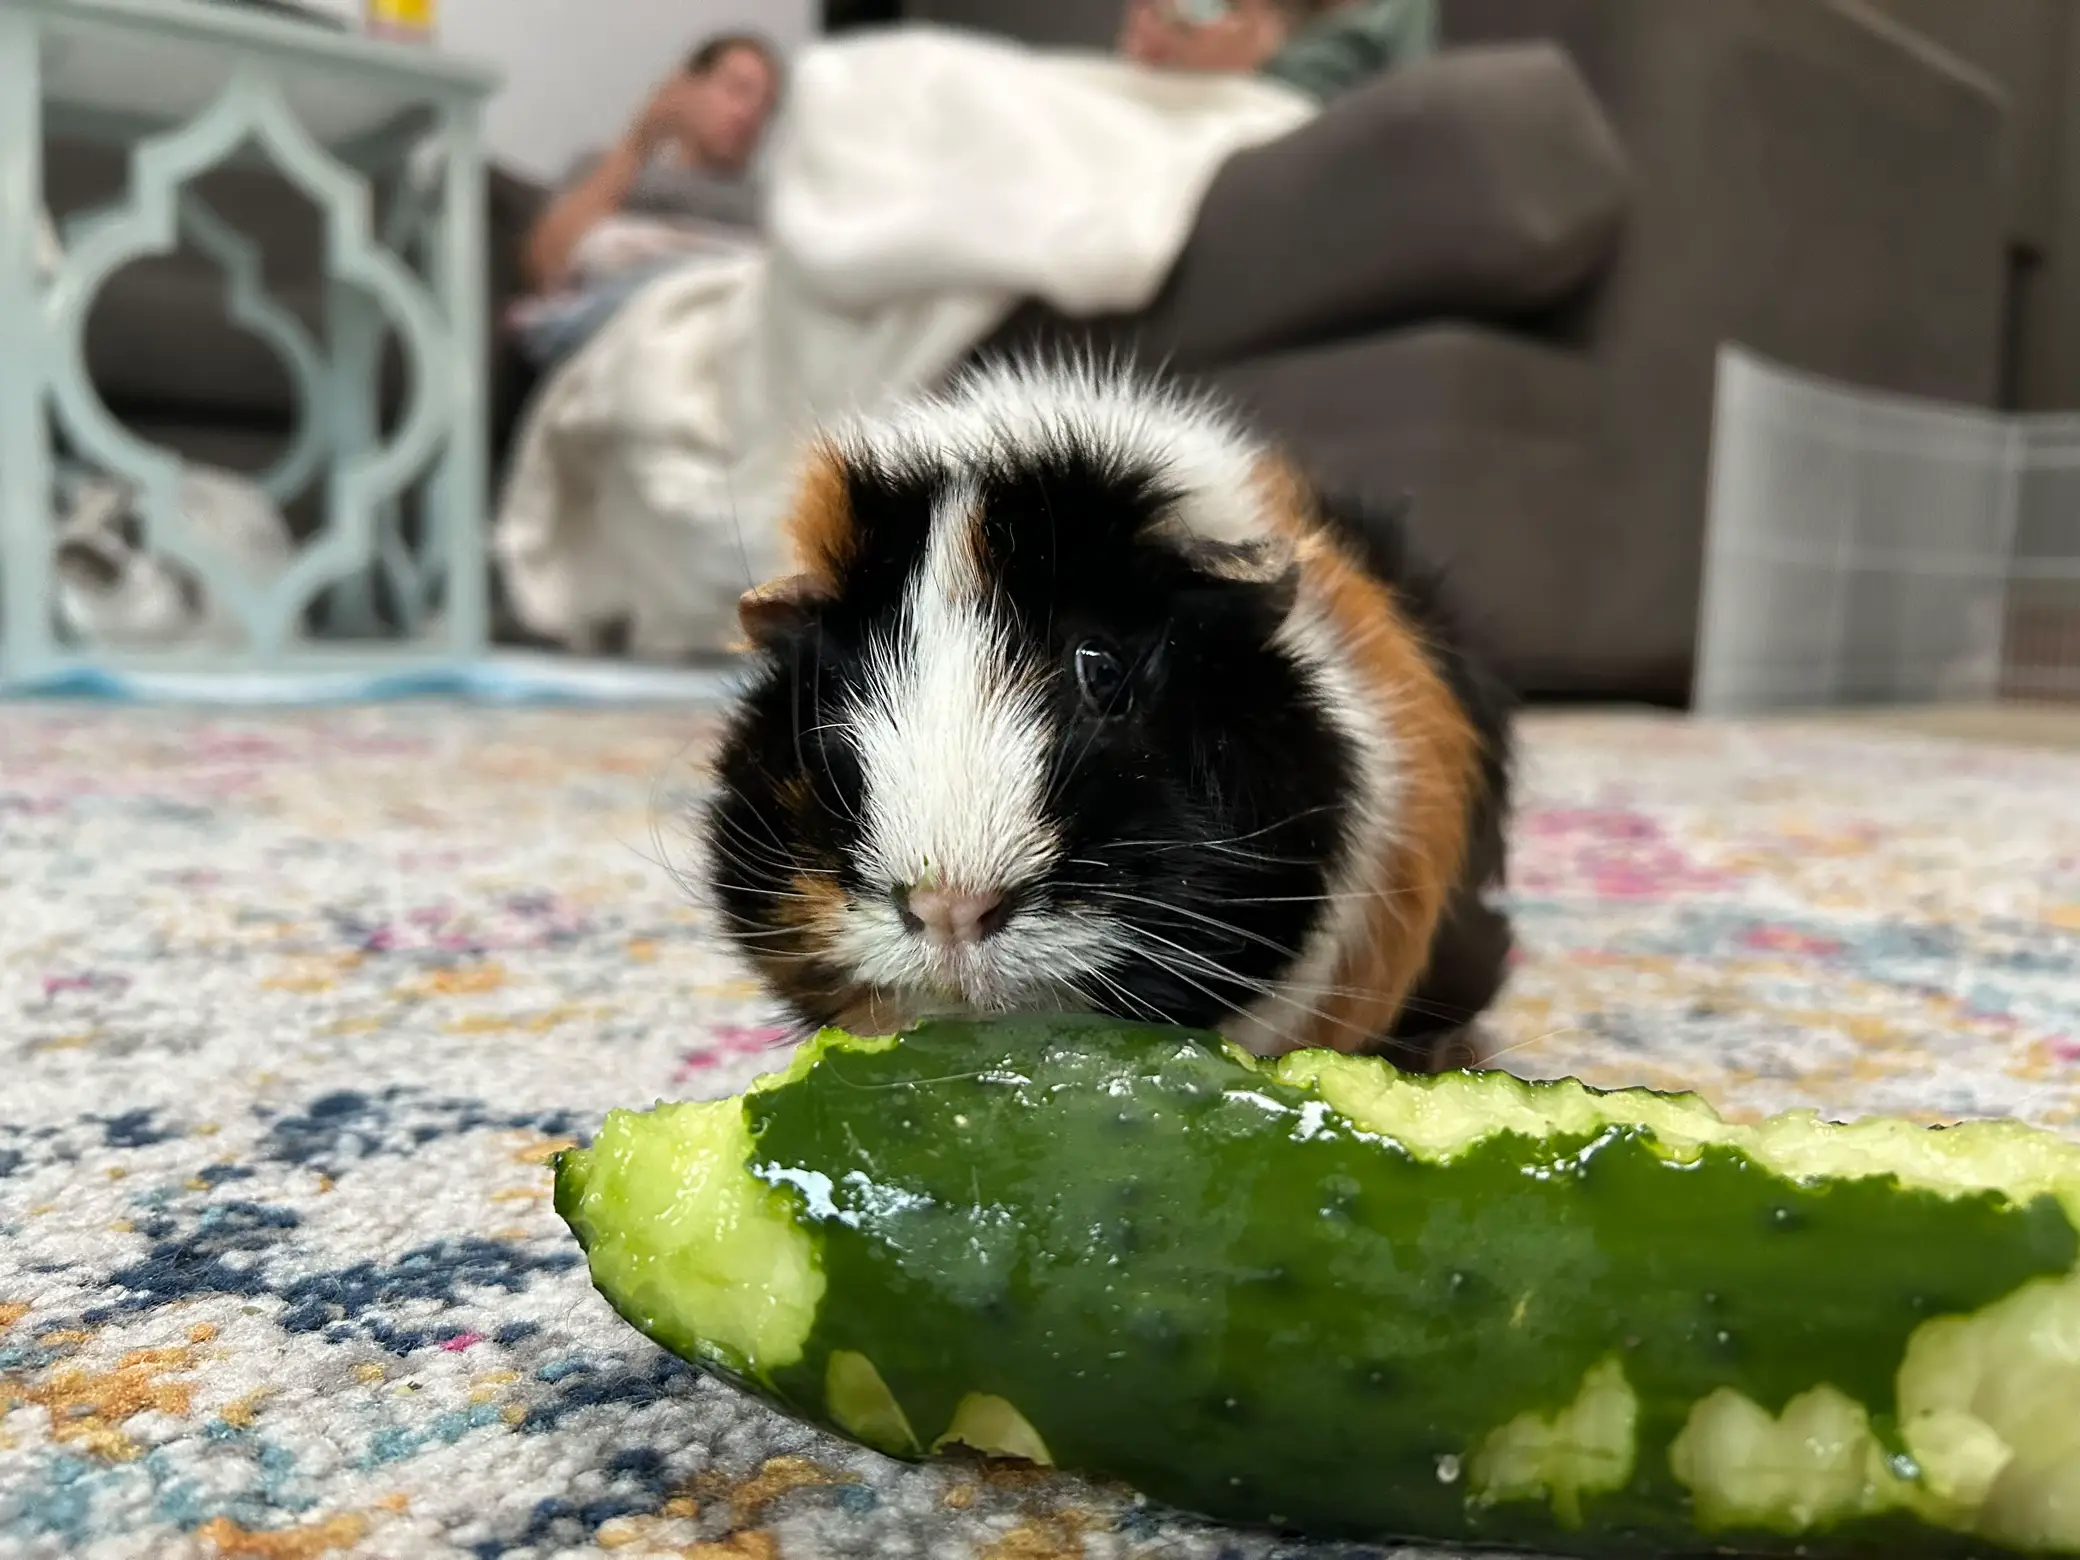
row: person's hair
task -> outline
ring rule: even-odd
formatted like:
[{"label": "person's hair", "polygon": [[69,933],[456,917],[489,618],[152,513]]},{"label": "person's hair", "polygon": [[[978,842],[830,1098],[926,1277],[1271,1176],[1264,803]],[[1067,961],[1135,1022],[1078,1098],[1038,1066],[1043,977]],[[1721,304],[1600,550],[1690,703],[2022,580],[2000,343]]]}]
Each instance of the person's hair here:
[{"label": "person's hair", "polygon": [[779,49],[769,38],[754,32],[744,31],[719,34],[704,41],[687,57],[684,67],[686,73],[695,76],[706,76],[729,54],[738,50],[748,50],[760,56],[776,79],[782,75],[783,63]]}]

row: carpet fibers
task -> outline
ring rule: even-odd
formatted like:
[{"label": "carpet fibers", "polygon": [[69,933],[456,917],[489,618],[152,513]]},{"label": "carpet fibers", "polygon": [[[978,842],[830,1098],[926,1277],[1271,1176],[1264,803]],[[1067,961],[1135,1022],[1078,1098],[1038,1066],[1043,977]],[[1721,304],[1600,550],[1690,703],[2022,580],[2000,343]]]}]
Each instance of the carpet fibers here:
[{"label": "carpet fibers", "polygon": [[[708,1560],[808,1560],[837,1555],[1003,1560],[1314,1560],[1330,1551],[1199,1527],[1074,1481],[981,1466],[906,1469],[795,1428],[676,1364],[617,1321],[591,1291],[548,1202],[546,1159],[615,1105],[735,1089],[772,1061],[767,1015],[663,864],[687,857],[679,816],[698,785],[701,717],[409,707],[261,717],[58,707],[0,709],[0,1554],[200,1557],[689,1555]],[[1493,1038],[1519,1071],[1700,1088],[1738,1115],[1794,1104],[1942,1117],[2008,1113],[2080,1128],[2080,756],[1818,728],[1745,728],[1599,716],[1533,725],[1514,891],[1526,952]]]}]

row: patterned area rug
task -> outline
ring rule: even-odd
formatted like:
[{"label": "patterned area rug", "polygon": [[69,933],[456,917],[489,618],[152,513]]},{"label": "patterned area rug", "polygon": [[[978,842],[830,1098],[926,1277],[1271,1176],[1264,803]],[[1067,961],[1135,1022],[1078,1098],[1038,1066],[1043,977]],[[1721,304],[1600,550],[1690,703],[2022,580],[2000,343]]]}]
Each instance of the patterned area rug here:
[{"label": "patterned area rug", "polygon": [[[546,1158],[615,1105],[735,1089],[772,1061],[762,1011],[666,868],[687,852],[677,819],[696,783],[703,722],[687,715],[472,712],[426,706],[265,718],[12,707],[0,721],[0,1554],[197,1557],[687,1555],[713,1560],[808,1560],[837,1555],[1003,1560],[1313,1560],[1323,1551],[1199,1527],[1074,1482],[977,1466],[910,1470],[804,1432],[695,1377],[618,1323],[590,1290],[547,1200]],[[1512,1067],[1703,1090],[1738,1114],[1801,1103],[1942,1117],[2011,1112],[2075,1129],[2080,1087],[2080,757],[1849,733],[1602,718],[1539,723],[1532,732],[1516,891],[1527,954],[1494,1034]]]}]

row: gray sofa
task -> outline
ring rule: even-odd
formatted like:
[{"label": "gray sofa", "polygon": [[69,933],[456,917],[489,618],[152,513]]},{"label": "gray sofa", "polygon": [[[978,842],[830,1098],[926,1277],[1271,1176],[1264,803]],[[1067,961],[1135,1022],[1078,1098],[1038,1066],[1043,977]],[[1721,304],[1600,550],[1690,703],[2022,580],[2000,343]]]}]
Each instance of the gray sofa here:
[{"label": "gray sofa", "polygon": [[[1329,486],[1384,500],[1410,497],[1412,524],[1520,685],[1536,693],[1680,700],[1687,695],[1696,619],[1714,351],[1729,339],[1807,368],[1898,391],[1986,404],[1997,398],[2027,215],[2002,87],[1907,23],[1949,21],[1947,40],[2019,83],[2040,138],[2073,137],[2080,114],[2035,82],[2030,61],[2080,47],[2080,28],[2021,41],[2001,28],[2063,10],[2070,0],[1881,0],[1900,17],[1855,0],[1442,0],[1446,52],[1354,93],[1289,138],[1230,160],[1161,296],[1135,317],[1078,321],[1024,308],[985,349],[1091,338],[1200,377],[1241,400]],[[96,307],[87,353],[113,410],[149,434],[201,457],[252,466],[280,442],[292,414],[288,384],[263,345],[224,323],[217,278],[198,261],[142,263],[116,279]],[[270,275],[294,307],[315,310],[315,221],[280,180],[231,168],[207,181],[211,202],[266,245]],[[909,0],[908,15],[1056,44],[1109,44],[1121,0]],[[519,292],[518,247],[542,192],[495,174],[490,190],[494,305]],[[48,184],[61,211],[94,204],[121,176],[107,154],[56,144]],[[2043,312],[2080,318],[2080,194],[2037,223],[2075,275],[2064,293],[2037,291]],[[515,353],[493,344],[494,449],[505,441],[529,384]],[[2070,355],[2080,405],[2080,327]],[[1979,28],[1948,16],[1985,7]]]},{"label": "gray sofa", "polygon": [[[1697,613],[1714,354],[1730,340],[1805,368],[1896,391],[1991,404],[2000,386],[2009,157],[2005,96],[1989,77],[1858,0],[1443,0],[1445,52],[1339,100],[1289,140],[1235,157],[1217,181],[1186,252],[1161,297],[1135,318],[1074,321],[1024,309],[987,348],[1090,338],[1164,361],[1237,397],[1329,486],[1385,498],[1406,494],[1421,544],[1452,568],[1460,597],[1519,683],[1533,693],[1682,700],[1688,691]],[[1106,43],[1118,8],[1107,0],[914,0],[910,16],[1057,43]]]}]

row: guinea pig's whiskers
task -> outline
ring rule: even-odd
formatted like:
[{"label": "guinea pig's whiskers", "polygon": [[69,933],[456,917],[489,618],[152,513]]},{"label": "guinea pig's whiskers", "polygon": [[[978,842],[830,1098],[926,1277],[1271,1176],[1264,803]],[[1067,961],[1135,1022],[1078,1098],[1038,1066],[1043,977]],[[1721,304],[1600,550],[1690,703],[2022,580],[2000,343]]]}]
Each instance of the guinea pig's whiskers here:
[{"label": "guinea pig's whiskers", "polygon": [[1198,992],[1217,1004],[1223,1012],[1232,1009],[1235,1005],[1232,995],[1215,991],[1156,949],[1138,945],[1134,948],[1137,954],[1162,973]]},{"label": "guinea pig's whiskers", "polygon": [[[805,776],[810,769],[804,747],[805,737],[837,728],[839,723],[826,721],[823,708],[823,666],[820,660],[810,666],[812,708],[809,720],[805,722],[802,707],[802,647],[799,643],[794,647],[795,671],[791,689],[793,744],[797,766]],[[849,821],[856,825],[860,822],[856,808],[846,801],[831,769],[827,748],[819,744],[821,766],[830,792],[845,808]]]},{"label": "guinea pig's whiskers", "polygon": [[[1091,971],[1087,978],[1096,981],[1116,998],[1119,1005],[1127,1009],[1123,1016],[1140,1018],[1144,1017],[1160,1023],[1175,1023],[1174,1019],[1153,1002],[1137,996],[1103,971]],[[1080,999],[1086,1001],[1092,1000],[1087,993],[1072,987]]]},{"label": "guinea pig's whiskers", "polygon": [[1531,1036],[1483,1055],[1479,1064],[1484,1068],[1491,1070],[1504,1059],[1541,1047],[1556,1039],[1572,1034],[1588,1034],[1587,1030],[1579,1026],[1563,1026],[1558,1028]]},{"label": "guinea pig's whiskers", "polygon": [[1094,897],[1149,908],[1171,917],[1181,917],[1265,948],[1287,959],[1298,959],[1298,951],[1275,940],[1217,917],[1150,897],[1096,885],[1075,885],[1092,893]]},{"label": "guinea pig's whiskers", "polygon": [[[1213,839],[1135,839],[1104,842],[1102,849],[1113,851],[1143,849],[1160,852],[1230,849],[1314,817],[1337,812],[1336,806],[1323,805],[1305,809],[1247,832]],[[1312,864],[1305,862],[1285,862],[1280,858],[1242,853],[1242,859],[1285,864]],[[1109,867],[1116,863],[1102,861],[1084,861],[1079,864]]]},{"label": "guinea pig's whiskers", "polygon": [[[1165,973],[1190,985],[1225,1006],[1235,1006],[1232,995],[1220,995],[1192,977],[1178,959],[1146,944],[1150,938],[1193,960],[1192,967],[1258,1000],[1269,1002],[1302,1016],[1334,1024],[1341,1021],[1327,1010],[1290,993],[1278,980],[1250,978],[1158,936],[1142,926],[1129,926],[1124,929],[1135,937],[1135,951]],[[1361,996],[1366,993],[1344,988],[1309,986],[1311,990],[1324,997]]]},{"label": "guinea pig's whiskers", "polygon": [[802,862],[796,853],[767,828],[770,845],[752,835],[735,819],[727,813],[714,814],[717,827],[728,834],[728,838],[714,841],[719,850],[727,849],[739,865],[757,863],[787,875],[835,877],[836,871],[812,867]]}]

